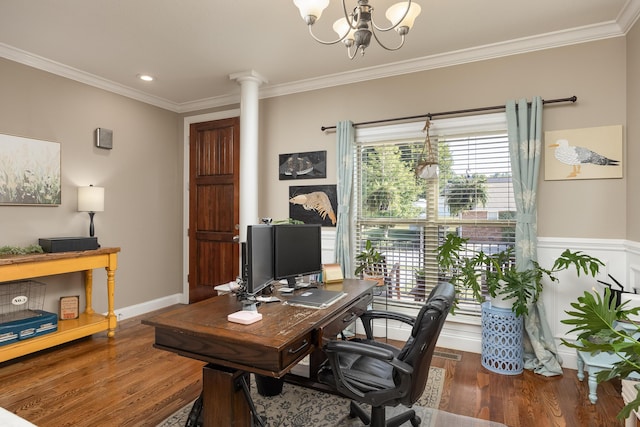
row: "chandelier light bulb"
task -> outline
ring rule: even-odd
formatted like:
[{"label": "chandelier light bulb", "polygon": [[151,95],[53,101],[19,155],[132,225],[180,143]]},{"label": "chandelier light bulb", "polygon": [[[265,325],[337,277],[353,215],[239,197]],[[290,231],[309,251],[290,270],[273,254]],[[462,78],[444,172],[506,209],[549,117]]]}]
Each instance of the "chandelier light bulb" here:
[{"label": "chandelier light bulb", "polygon": [[[294,0],[294,4],[298,7],[301,16],[305,21],[308,25],[312,25],[315,21],[321,17],[322,13],[328,6],[330,0]],[[311,20],[313,22],[308,22]],[[313,17],[312,19],[309,17]]]},{"label": "chandelier light bulb", "polygon": [[387,10],[385,15],[395,28],[397,32],[401,32],[403,27],[406,27],[405,34],[411,29],[417,16],[421,13],[421,7],[416,3],[412,2],[407,12],[408,2],[401,2],[393,5]]},{"label": "chandelier light bulb", "polygon": [[333,25],[333,29],[338,35],[341,38],[346,37],[343,39],[343,43],[348,44],[352,44],[354,40],[354,34],[355,30],[350,26],[346,18],[343,17],[335,21]]}]

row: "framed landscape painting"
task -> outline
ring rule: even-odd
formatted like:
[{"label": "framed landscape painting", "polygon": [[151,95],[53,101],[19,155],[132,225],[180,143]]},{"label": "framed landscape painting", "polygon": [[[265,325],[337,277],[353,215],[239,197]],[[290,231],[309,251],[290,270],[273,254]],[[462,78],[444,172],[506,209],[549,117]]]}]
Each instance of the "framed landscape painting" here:
[{"label": "framed landscape painting", "polygon": [[61,160],[59,143],[1,134],[0,135],[0,205],[26,205],[57,206],[61,204]]}]

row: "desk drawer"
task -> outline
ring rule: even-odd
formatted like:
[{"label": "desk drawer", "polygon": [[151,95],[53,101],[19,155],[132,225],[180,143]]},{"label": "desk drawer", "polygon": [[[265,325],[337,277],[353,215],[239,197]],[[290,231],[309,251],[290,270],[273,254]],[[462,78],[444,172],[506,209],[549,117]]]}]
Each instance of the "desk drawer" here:
[{"label": "desk drawer", "polygon": [[307,355],[311,353],[312,349],[312,334],[308,333],[283,349],[281,353],[282,362],[281,363],[281,367],[284,368],[293,363],[300,360]]},{"label": "desk drawer", "polygon": [[330,338],[336,336],[345,329],[367,310],[369,305],[372,301],[372,295],[368,293],[363,295],[352,305],[345,310],[334,317],[333,317],[331,321],[321,328],[323,338]]}]

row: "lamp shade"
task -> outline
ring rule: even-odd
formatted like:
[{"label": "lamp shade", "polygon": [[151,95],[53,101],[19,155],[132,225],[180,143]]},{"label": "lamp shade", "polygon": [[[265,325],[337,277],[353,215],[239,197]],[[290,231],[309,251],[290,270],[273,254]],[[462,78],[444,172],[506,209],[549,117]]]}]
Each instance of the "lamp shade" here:
[{"label": "lamp shade", "polygon": [[78,187],[78,211],[83,212],[100,212],[104,211],[104,187],[87,186],[85,187]]},{"label": "lamp shade", "polygon": [[393,5],[387,10],[385,15],[393,25],[395,25],[400,22],[399,27],[407,27],[411,29],[417,16],[421,13],[421,7],[416,3],[412,2],[409,10],[403,20],[402,18],[404,14],[407,9],[408,2],[401,2]]},{"label": "lamp shade", "polygon": [[319,19],[324,9],[328,7],[329,3],[329,0],[294,0],[294,3],[298,8],[303,19],[305,19],[309,16],[315,16],[316,19]]}]

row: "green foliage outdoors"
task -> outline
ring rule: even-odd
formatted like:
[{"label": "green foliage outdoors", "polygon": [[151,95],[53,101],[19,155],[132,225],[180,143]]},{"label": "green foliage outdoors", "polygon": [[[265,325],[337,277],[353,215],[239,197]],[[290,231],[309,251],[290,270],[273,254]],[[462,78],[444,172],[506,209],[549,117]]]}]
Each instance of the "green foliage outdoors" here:
[{"label": "green foliage outdoors", "polygon": [[475,174],[468,177],[464,176],[455,175],[449,180],[444,188],[444,193],[451,215],[455,216],[464,211],[473,209],[478,204],[485,206],[488,200],[487,187],[487,177],[483,175]]},{"label": "green foliage outdoors", "polygon": [[[492,298],[499,296],[505,299],[516,298],[511,310],[517,315],[523,315],[528,314],[528,305],[537,301],[543,289],[543,280],[546,276],[551,282],[557,282],[556,273],[574,267],[578,276],[582,273],[595,277],[599,271],[599,267],[604,265],[601,261],[579,251],[573,252],[567,249],[557,258],[550,270],[541,267],[536,261],[532,261],[532,268],[517,270],[513,261],[513,248],[493,254],[488,254],[470,249],[467,244],[470,240],[451,233],[446,236],[442,245],[436,249],[438,265],[447,278],[458,290],[457,294],[465,293],[466,289],[471,291],[475,300],[481,303],[485,300],[482,283],[485,282],[487,291]],[[453,307],[457,307],[457,300]]]},{"label": "green foliage outdoors", "polygon": [[[597,382],[606,381],[615,377],[626,378],[633,373],[640,374],[640,342],[636,341],[640,334],[640,325],[630,320],[630,316],[640,314],[640,307],[628,308],[626,302],[617,307],[609,289],[605,287],[604,298],[597,292],[585,292],[576,302],[570,303],[573,310],[565,312],[571,317],[561,322],[573,326],[569,332],[578,332],[578,336],[575,342],[562,339],[562,343],[568,347],[594,354],[605,352],[615,353],[621,359],[610,368],[600,371],[597,375]],[[635,399],[627,404],[616,417],[623,420],[628,417],[631,411],[640,407],[640,382],[634,386],[638,392]],[[623,329],[621,321],[626,324]]]},{"label": "green foliage outdoors", "polygon": [[410,156],[405,153],[397,146],[382,146],[367,149],[363,154],[363,171],[362,176],[367,180],[363,184],[363,206],[367,217],[371,218],[380,217],[407,218],[419,216],[420,209],[414,206],[412,202],[418,200],[420,193],[424,194],[424,184],[417,179],[414,174],[414,164],[409,160]]}]

